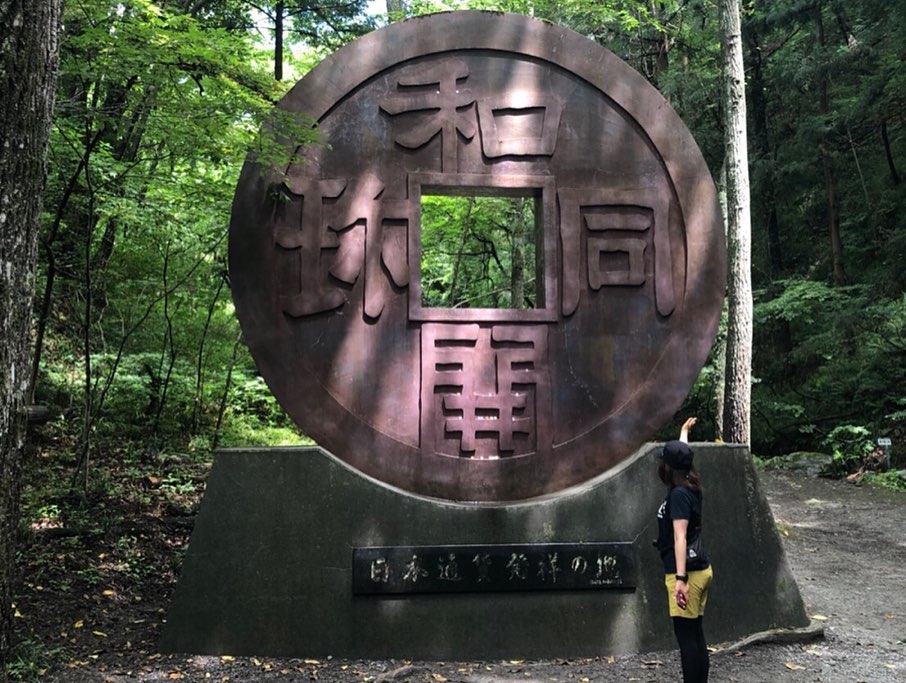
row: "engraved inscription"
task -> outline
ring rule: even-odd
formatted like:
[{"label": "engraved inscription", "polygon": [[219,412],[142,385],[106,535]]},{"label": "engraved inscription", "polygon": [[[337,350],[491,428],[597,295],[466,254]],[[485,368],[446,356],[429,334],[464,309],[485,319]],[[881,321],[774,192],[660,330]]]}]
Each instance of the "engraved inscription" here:
[{"label": "engraved inscription", "polygon": [[[402,593],[576,589],[632,589],[635,585],[635,562],[631,543],[555,543],[507,545],[386,547],[356,548],[353,554],[353,589],[358,594],[383,594]],[[427,568],[434,566],[437,571],[429,572]]]},{"label": "engraved inscription", "polygon": [[421,558],[417,555],[413,554],[410,560],[405,564],[402,577],[404,582],[407,581],[415,583],[429,575],[429,572],[423,567]]}]

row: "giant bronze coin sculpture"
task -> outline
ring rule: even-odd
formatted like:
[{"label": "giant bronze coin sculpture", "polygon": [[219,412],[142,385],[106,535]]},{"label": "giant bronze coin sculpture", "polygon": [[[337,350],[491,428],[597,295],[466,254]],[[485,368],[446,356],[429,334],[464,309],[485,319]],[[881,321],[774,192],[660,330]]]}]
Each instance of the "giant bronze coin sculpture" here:
[{"label": "giant bronze coin sculpture", "polygon": [[[291,90],[279,107],[315,121],[321,144],[303,148],[287,141],[298,160],[279,169],[246,162],[235,198],[230,236],[230,268],[237,314],[258,368],[287,413],[324,448],[363,473],[409,492],[458,501],[509,501],[553,493],[589,480],[622,462],[675,413],[703,365],[716,331],[724,294],[725,250],[721,216],[711,176],[691,135],[664,98],[639,75],[610,52],[573,32],[525,17],[455,11],[395,24],[361,38],[322,62]],[[426,195],[523,197],[535,205],[535,287],[530,308],[438,308],[423,298],[421,214]]]}]

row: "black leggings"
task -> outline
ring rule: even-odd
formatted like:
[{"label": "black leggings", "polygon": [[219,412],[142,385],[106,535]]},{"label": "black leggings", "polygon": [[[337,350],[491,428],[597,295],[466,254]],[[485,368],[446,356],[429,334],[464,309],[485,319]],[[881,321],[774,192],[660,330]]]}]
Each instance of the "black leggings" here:
[{"label": "black leggings", "polygon": [[680,617],[673,617],[674,630],[680,650],[683,676],[683,683],[707,683],[709,670],[709,654],[706,644],[703,631],[703,617],[693,619]]}]

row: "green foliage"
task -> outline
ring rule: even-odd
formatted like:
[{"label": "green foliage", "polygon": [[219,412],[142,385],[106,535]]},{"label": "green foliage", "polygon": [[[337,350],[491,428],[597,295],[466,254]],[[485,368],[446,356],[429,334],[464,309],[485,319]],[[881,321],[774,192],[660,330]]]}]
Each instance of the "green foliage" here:
[{"label": "green foliage", "polygon": [[[226,269],[226,233],[233,190],[246,154],[265,164],[287,164],[318,137],[312,121],[272,107],[287,87],[270,77],[270,53],[256,47],[246,6],[195,6],[196,13],[137,0],[122,4],[93,0],[67,6],[56,114],[53,128],[39,289],[46,292],[47,309],[37,303],[40,365],[35,399],[56,407],[60,433],[78,436],[73,446],[82,464],[108,441],[144,440],[152,450],[166,443],[177,447],[216,442],[220,432],[253,432],[257,423],[284,428],[288,423],[273,401],[244,405],[244,393],[233,391],[231,383],[255,372],[244,347],[234,354],[237,325],[229,297]],[[237,403],[221,408],[225,394]]]},{"label": "green foliage", "polygon": [[[67,6],[56,114],[52,139],[37,300],[41,363],[36,399],[54,406],[60,416],[48,429],[77,461],[84,443],[99,453],[120,451],[124,438],[143,444],[135,458],[177,447],[204,458],[212,446],[304,442],[257,375],[244,346],[233,353],[238,333],[228,291],[225,232],[238,171],[249,152],[264,165],[288,163],[318,139],[314,122],[271,107],[289,85],[273,82],[271,49],[252,34],[248,5],[159,6],[145,0],[118,3],[90,0]],[[752,447],[765,455],[816,449],[828,439],[841,440],[848,424],[895,439],[894,454],[906,453],[906,409],[901,389],[906,379],[906,193],[902,192],[906,143],[906,61],[902,52],[906,6],[873,0],[814,3],[784,0],[744,6],[752,180],[753,272],[756,288]],[[518,12],[565,25],[609,48],[657,86],[693,132],[716,178],[724,156],[720,98],[720,40],[713,1],[640,3],[636,0],[407,2],[408,14],[465,7]],[[435,197],[423,204],[422,287],[426,305],[508,307],[537,305],[534,239],[524,239],[517,259],[518,225],[530,226],[533,219],[497,198],[482,197],[471,206],[461,198]],[[324,7],[306,2],[285,3],[287,41],[296,45],[287,60],[303,71],[331,49],[376,25],[359,0]],[[700,415],[699,438],[714,434],[714,398],[722,383],[717,356],[710,358],[681,413]],[[839,223],[847,282],[833,284],[828,225],[831,190]],[[50,294],[50,308],[41,309],[44,286]],[[179,495],[182,484],[169,481],[170,494]],[[271,19],[276,6],[260,7]],[[88,476],[89,487],[107,485]],[[821,172],[828,159],[832,177]]]},{"label": "green foliage", "polygon": [[865,474],[864,481],[878,487],[890,489],[898,491],[906,492],[906,469],[900,469],[898,470],[890,470],[886,472],[869,472]]},{"label": "green foliage", "polygon": [[891,300],[879,299],[872,288],[866,286],[832,287],[826,284],[797,278],[775,282],[771,290],[758,291],[755,312],[755,361],[760,382],[753,387],[753,440],[771,454],[809,449],[848,424],[861,424],[872,437],[887,433],[896,422],[892,418],[898,407],[897,387],[906,381],[902,344],[903,319],[906,314],[906,299]]},{"label": "green foliage", "polygon": [[27,639],[14,645],[6,663],[6,674],[10,680],[19,683],[36,683],[43,679],[45,673],[52,663],[65,659],[65,651],[59,647],[49,647],[37,640]]},{"label": "green foliage", "polygon": [[429,195],[422,198],[421,229],[422,250],[421,279],[423,305],[432,307],[513,308],[534,308],[539,299],[535,290],[539,283],[535,270],[536,256],[536,229],[533,199],[483,196],[460,197]]},{"label": "green foliage", "polygon": [[825,439],[824,443],[833,453],[832,473],[841,476],[851,473],[861,465],[866,455],[872,451],[874,447],[873,439],[869,430],[863,426],[849,425],[839,425],[832,430]]},{"label": "green foliage", "polygon": [[289,38],[294,41],[301,41],[308,45],[328,50],[333,50],[355,38],[376,28],[374,17],[366,14],[368,4],[366,0],[336,0],[327,5],[316,0],[292,0],[286,3],[286,8],[290,21],[290,31]]}]

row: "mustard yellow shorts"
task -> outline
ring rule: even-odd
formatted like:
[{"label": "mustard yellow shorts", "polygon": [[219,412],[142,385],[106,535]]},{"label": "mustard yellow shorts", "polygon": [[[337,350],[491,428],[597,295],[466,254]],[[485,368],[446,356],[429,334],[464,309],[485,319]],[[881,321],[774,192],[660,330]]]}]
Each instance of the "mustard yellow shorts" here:
[{"label": "mustard yellow shorts", "polygon": [[674,598],[674,593],[676,581],[676,574],[665,574],[665,581],[668,597],[669,612],[671,617],[697,618],[703,615],[707,602],[709,588],[713,578],[712,567],[706,569],[688,572],[688,584],[689,588],[688,597],[688,602],[685,609],[681,609]]}]

